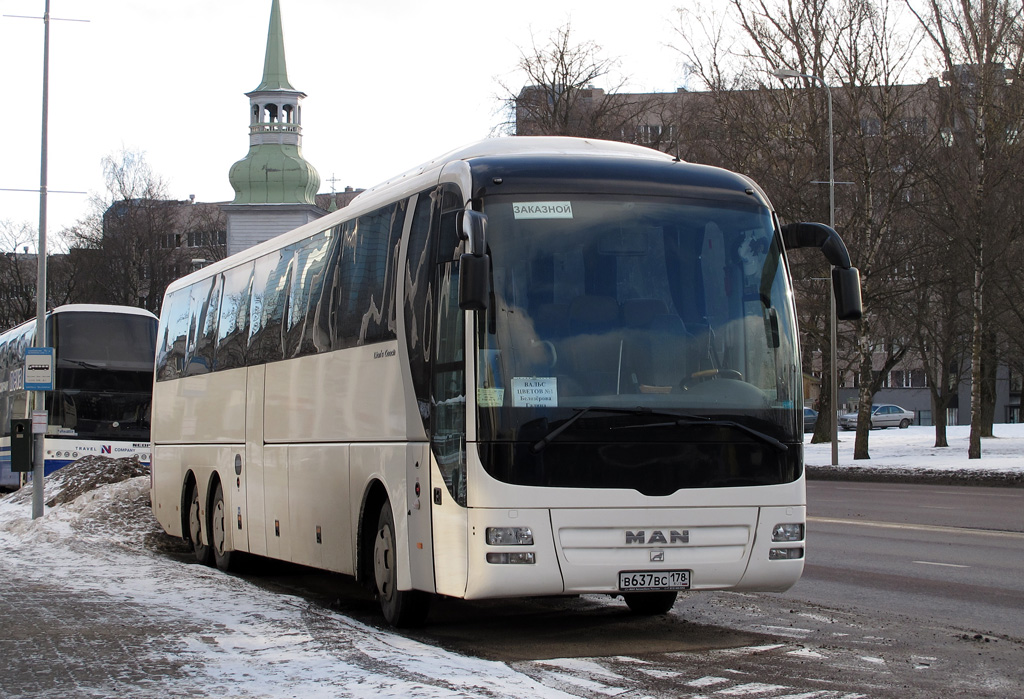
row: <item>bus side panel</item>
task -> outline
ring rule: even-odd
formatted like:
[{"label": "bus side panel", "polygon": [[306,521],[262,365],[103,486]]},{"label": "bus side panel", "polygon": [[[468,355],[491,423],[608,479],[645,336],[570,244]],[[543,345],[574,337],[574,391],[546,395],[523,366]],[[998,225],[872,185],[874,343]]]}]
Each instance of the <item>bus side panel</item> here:
[{"label": "bus side panel", "polygon": [[182,443],[241,443],[245,440],[246,370],[233,370],[187,377],[171,381],[159,381],[154,384],[152,443],[157,444]]},{"label": "bus side panel", "polygon": [[178,446],[154,445],[151,466],[152,487],[151,492],[152,509],[157,520],[165,532],[173,536],[184,537],[182,529],[182,515],[183,485],[182,448]]},{"label": "bus side panel", "polygon": [[264,463],[264,506],[267,549],[266,555],[273,558],[291,561],[291,543],[293,534],[290,523],[288,484],[288,450],[286,446],[268,445],[263,449]]},{"label": "bus side panel", "polygon": [[405,441],[407,433],[405,399],[395,340],[272,363],[266,366],[266,396],[265,442],[270,443],[383,441]]},{"label": "bus side panel", "polygon": [[[402,443],[360,443],[351,445],[350,455],[352,492],[358,495],[358,501],[352,505],[350,516],[353,538],[358,530],[359,503],[373,481],[378,480],[384,484],[393,514],[395,524],[396,554],[398,578],[396,583],[399,590],[412,590],[410,566],[408,519],[409,504],[406,498],[407,487],[406,476],[406,445]],[[376,526],[376,515],[371,512],[372,526]]]},{"label": "bus side panel", "polygon": [[268,533],[265,512],[263,429],[264,407],[263,400],[265,367],[261,366],[249,367],[247,380],[248,388],[245,414],[246,428],[246,451],[242,477],[246,487],[247,520],[242,524],[247,528],[249,551],[259,555],[268,555]]},{"label": "bus side panel", "polygon": [[344,444],[307,446],[303,445],[288,447],[288,489],[292,562],[347,574],[353,574],[353,540],[349,526],[350,505],[349,482],[349,446]]},{"label": "bus side panel", "polygon": [[433,557],[433,542],[431,530],[431,495],[429,474],[430,470],[430,452],[428,443],[409,443],[406,453],[408,516],[408,530],[410,554],[410,571],[412,588],[429,592],[435,592]]},{"label": "bus side panel", "polygon": [[468,575],[468,510],[460,506],[452,497],[444,481],[440,470],[432,453],[431,458],[431,502],[434,563],[436,591],[441,594],[462,598],[466,594]]}]

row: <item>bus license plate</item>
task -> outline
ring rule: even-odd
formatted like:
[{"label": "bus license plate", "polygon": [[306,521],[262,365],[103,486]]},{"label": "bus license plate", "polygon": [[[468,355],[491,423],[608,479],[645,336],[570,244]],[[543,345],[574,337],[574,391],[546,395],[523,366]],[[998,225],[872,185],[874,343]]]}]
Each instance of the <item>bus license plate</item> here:
[{"label": "bus license plate", "polygon": [[674,571],[628,571],[619,573],[619,590],[625,592],[639,591],[686,590],[690,588],[690,580],[691,570],[676,570]]}]

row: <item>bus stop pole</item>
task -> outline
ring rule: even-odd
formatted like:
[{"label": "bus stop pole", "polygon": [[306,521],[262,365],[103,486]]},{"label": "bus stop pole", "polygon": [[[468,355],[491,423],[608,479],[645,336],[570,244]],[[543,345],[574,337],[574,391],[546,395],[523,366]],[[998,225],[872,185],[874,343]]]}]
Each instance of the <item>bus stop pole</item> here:
[{"label": "bus stop pole", "polygon": [[[48,123],[48,92],[50,1],[46,0],[43,19],[44,25],[44,46],[42,85],[42,111],[40,187],[39,238],[37,254],[37,283],[36,298],[37,302],[36,335],[35,346],[46,347],[45,326],[46,301],[47,297],[46,271],[47,181],[47,170],[48,156],[47,145]],[[38,519],[44,515],[44,434],[34,434],[35,447],[34,451],[33,476],[32,519]],[[43,391],[35,391],[34,410],[43,410],[45,406]]]}]

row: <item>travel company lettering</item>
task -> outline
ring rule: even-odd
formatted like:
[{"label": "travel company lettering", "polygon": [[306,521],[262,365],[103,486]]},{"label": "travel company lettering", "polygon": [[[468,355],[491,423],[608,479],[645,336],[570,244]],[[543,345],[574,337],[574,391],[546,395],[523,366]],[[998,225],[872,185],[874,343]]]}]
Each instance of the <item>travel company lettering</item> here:
[{"label": "travel company lettering", "polygon": [[512,203],[514,219],[572,219],[573,217],[571,202],[567,201],[561,202],[544,202]]}]

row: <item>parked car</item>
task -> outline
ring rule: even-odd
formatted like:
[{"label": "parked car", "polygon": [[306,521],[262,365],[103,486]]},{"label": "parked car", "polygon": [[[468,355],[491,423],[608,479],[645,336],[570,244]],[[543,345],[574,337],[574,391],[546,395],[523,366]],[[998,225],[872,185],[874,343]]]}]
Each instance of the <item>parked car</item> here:
[{"label": "parked car", "polygon": [[809,433],[814,431],[818,415],[818,412],[810,408],[804,407],[804,432]]},{"label": "parked car", "polygon": [[[884,429],[890,427],[897,427],[904,429],[910,426],[914,419],[915,413],[896,405],[872,405],[870,427]],[[839,418],[839,425],[845,430],[851,430],[857,428],[858,413],[846,413]]]}]

